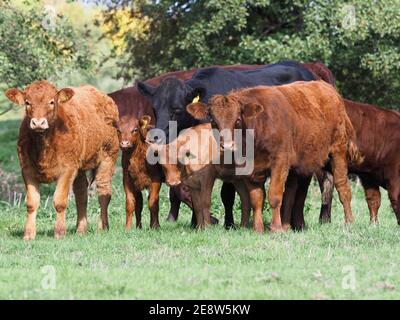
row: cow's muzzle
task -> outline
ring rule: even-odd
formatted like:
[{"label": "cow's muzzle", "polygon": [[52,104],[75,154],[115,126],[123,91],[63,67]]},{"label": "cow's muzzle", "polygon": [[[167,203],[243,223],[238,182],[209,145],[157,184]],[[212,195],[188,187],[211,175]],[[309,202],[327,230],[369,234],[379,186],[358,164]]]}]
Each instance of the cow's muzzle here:
[{"label": "cow's muzzle", "polygon": [[37,132],[43,132],[49,128],[49,126],[48,122],[46,118],[42,118],[36,119],[38,118],[32,118],[30,122],[30,128],[33,130]]},{"label": "cow's muzzle", "polygon": [[132,147],[132,143],[131,142],[127,140],[124,140],[120,142],[120,147],[123,151],[124,150],[128,149]]}]

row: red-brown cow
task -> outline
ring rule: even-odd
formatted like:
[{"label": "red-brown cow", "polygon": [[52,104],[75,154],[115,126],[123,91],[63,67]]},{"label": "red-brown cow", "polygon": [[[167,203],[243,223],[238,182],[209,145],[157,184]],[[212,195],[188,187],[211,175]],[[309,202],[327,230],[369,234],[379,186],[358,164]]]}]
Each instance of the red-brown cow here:
[{"label": "red-brown cow", "polygon": [[[204,118],[209,111],[215,126],[220,130],[228,130],[233,133],[233,129],[254,129],[254,174],[270,175],[269,203],[272,209],[272,221],[270,227],[271,231],[279,231],[283,230],[280,212],[285,183],[290,169],[294,170],[298,175],[310,176],[317,170],[325,166],[330,159],[336,187],[342,204],[344,208],[346,223],[353,221],[351,206],[351,191],[347,176],[348,155],[354,162],[361,162],[361,157],[354,143],[355,133],[350,121],[346,114],[342,99],[333,87],[322,81],[298,82],[287,85],[272,87],[258,87],[236,91],[226,96],[216,96],[210,100],[209,106],[199,103],[189,105],[188,110],[195,118]],[[249,179],[245,179],[249,193],[254,213],[254,229],[258,232],[263,232],[262,210],[264,199],[264,184],[255,183]],[[224,139],[223,144],[224,149],[235,149],[235,141]],[[288,218],[284,216],[284,223],[288,223]]]},{"label": "red-brown cow", "polygon": [[[356,132],[356,143],[358,148],[365,158],[361,165],[350,165],[349,172],[358,175],[363,186],[370,214],[370,220],[374,223],[378,222],[378,212],[381,202],[381,196],[379,186],[387,189],[391,204],[396,216],[397,222],[400,225],[400,115],[398,112],[377,107],[377,106],[359,103],[344,99],[345,108]],[[332,202],[333,193],[328,182],[325,186],[324,194],[326,195],[328,204]],[[330,221],[330,210],[325,210],[320,218],[324,221]]]},{"label": "red-brown cow", "polygon": [[[371,223],[378,222],[378,212],[381,202],[381,195],[378,187],[387,188],[390,201],[393,209],[395,213],[398,224],[400,224],[400,127],[400,115],[398,112],[381,108],[377,106],[355,102],[345,99],[344,102],[347,114],[356,132],[356,143],[358,148],[364,157],[363,163],[357,166],[351,165],[348,172],[358,175],[364,188],[365,195],[369,210]],[[320,222],[330,221],[331,217],[331,207],[333,195],[333,183],[331,174],[319,172],[317,176],[319,181],[322,193],[322,204],[320,218]],[[331,71],[321,62],[302,64],[318,77],[334,86],[335,80]]]},{"label": "red-brown cow", "polygon": [[7,98],[11,101],[25,107],[26,113],[21,125],[17,149],[22,173],[26,188],[27,217],[25,226],[24,240],[33,240],[36,235],[35,217],[40,203],[39,183],[49,183],[57,180],[57,185],[54,197],[54,206],[57,213],[57,218],[55,226],[55,238],[62,238],[66,235],[65,215],[70,187],[73,186],[78,214],[77,227],[77,234],[85,233],[87,229],[87,191],[88,183],[85,172],[89,170],[94,170],[101,211],[101,218],[99,224],[100,229],[108,228],[108,218],[107,211],[111,196],[111,182],[118,153],[118,139],[116,127],[118,119],[118,111],[114,102],[106,95],[89,86],[83,86],[76,88],[66,88],[59,90],[53,85],[46,81],[37,81],[27,87],[22,91],[14,88],[6,91]]}]

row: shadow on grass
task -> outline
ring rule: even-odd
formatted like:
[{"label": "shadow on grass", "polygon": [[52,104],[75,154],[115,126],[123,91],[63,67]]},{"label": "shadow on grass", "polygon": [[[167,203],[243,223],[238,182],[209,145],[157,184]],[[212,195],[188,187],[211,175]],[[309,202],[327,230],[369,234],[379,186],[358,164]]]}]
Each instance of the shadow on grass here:
[{"label": "shadow on grass", "polygon": [[[44,236],[42,237],[54,238],[54,229],[50,229],[42,230],[38,228],[37,227],[36,237],[40,236],[40,237]],[[24,230],[22,229],[18,229],[20,230],[14,230],[8,233],[13,237],[22,239],[24,235]],[[71,234],[77,235],[76,234],[76,227],[67,227],[67,236]],[[91,233],[93,231],[89,230],[88,230],[87,234]]]}]

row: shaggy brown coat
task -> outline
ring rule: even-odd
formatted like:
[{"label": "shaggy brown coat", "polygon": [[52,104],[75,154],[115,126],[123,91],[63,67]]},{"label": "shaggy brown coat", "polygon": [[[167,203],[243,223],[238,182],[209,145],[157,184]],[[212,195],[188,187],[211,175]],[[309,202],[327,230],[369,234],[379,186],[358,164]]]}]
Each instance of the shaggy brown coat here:
[{"label": "shaggy brown coat", "polygon": [[[95,177],[101,210],[99,229],[108,228],[107,208],[111,198],[111,182],[118,153],[118,139],[116,127],[118,119],[118,111],[116,105],[109,97],[90,86],[83,86],[76,88],[65,88],[59,91],[55,86],[46,81],[36,81],[21,91],[15,88],[7,90],[6,95],[11,101],[20,105],[25,105],[26,114],[21,124],[18,143],[17,147],[20,165],[26,188],[26,202],[28,214],[25,226],[24,239],[31,240],[35,238],[36,232],[35,219],[40,200],[39,187],[40,183],[50,183],[57,180],[57,185],[54,197],[54,204],[57,214],[57,218],[55,226],[55,237],[60,238],[66,235],[65,212],[68,202],[68,193],[72,184],[75,195],[78,214],[77,227],[77,233],[84,233],[87,229],[87,192],[88,182],[85,174],[87,170],[95,171]],[[39,121],[41,126],[36,126]]]}]

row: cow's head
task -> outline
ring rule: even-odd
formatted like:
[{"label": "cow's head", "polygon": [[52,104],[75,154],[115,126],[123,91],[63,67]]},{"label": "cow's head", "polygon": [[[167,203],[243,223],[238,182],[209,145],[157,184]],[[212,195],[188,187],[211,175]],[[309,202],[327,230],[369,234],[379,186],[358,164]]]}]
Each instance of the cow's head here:
[{"label": "cow's head", "polygon": [[159,145],[153,144],[152,147],[158,150],[158,161],[162,167],[166,178],[166,183],[171,186],[174,186],[180,184],[183,178],[190,176],[195,173],[199,173],[204,172],[205,167],[209,166],[215,160],[219,160],[219,156],[220,154],[212,132],[210,124],[203,124],[187,129],[181,132],[177,139],[166,145]]},{"label": "cow's head", "polygon": [[221,148],[225,150],[235,150],[234,137],[234,130],[246,128],[246,122],[255,117],[263,111],[263,105],[249,101],[245,102],[241,101],[233,95],[224,96],[222,95],[215,95],[210,101],[208,105],[201,103],[193,103],[187,106],[187,112],[189,113],[198,120],[210,118],[212,127],[217,129],[225,134],[221,134],[222,141],[221,142]]},{"label": "cow's head", "polygon": [[73,89],[69,88],[65,88],[58,91],[54,85],[46,81],[36,81],[23,90],[21,90],[14,88],[8,89],[5,93],[6,97],[12,102],[25,107],[26,115],[30,120],[29,125],[30,129],[36,132],[42,133],[47,131],[52,126],[56,119],[59,107],[71,99],[74,95]]},{"label": "cow's head", "polygon": [[128,150],[133,148],[140,142],[145,141],[147,133],[152,127],[150,123],[151,121],[151,117],[147,115],[143,116],[139,119],[128,115],[121,117],[118,123],[118,134],[120,146],[121,150]]},{"label": "cow's head", "polygon": [[186,111],[186,106],[195,99],[201,99],[205,94],[205,89],[200,87],[193,88],[183,81],[173,77],[163,80],[157,88],[150,85],[140,82],[137,84],[139,92],[149,100],[152,104],[155,112],[156,119],[156,128],[164,131],[166,137],[166,141],[159,141],[160,139],[156,132],[150,136],[151,142],[169,142],[169,121],[176,121],[178,133],[182,129],[190,127],[196,124],[196,122]]}]

